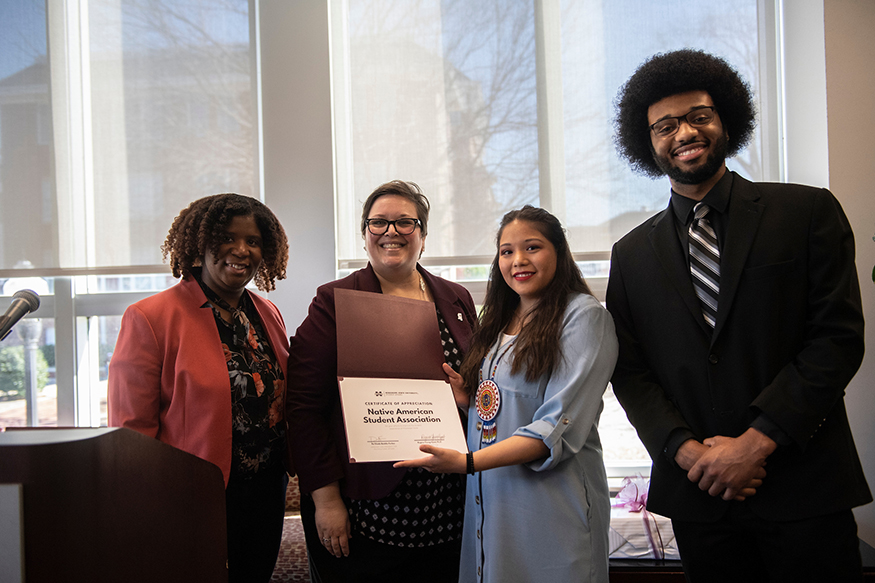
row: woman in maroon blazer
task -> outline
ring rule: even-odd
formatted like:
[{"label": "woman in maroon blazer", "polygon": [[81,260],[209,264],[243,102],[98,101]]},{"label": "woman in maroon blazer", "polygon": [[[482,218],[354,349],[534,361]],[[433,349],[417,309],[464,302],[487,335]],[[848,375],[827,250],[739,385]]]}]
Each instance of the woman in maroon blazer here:
[{"label": "woman in maroon blazer", "polygon": [[[461,476],[393,468],[391,463],[349,464],[338,393],[334,293],[337,288],[369,291],[434,302],[447,363],[458,370],[477,318],[470,294],[461,286],[431,275],[416,263],[425,248],[429,202],[416,184],[394,181],[378,187],[364,203],[361,228],[370,264],[345,278],[319,287],[308,315],[292,339],[289,364],[288,416],[291,428],[290,445],[302,492],[302,515],[314,581],[407,581],[413,572],[417,581],[451,581],[457,579],[465,492]],[[399,335],[416,334],[416,330],[396,330]]]},{"label": "woman in maroon blazer", "polygon": [[274,304],[244,289],[253,278],[261,291],[273,290],[275,280],[284,278],[289,248],[285,234],[274,214],[256,199],[235,194],[220,194],[196,200],[175,219],[162,249],[165,259],[169,253],[173,276],[184,278],[176,286],[130,306],[125,312],[109,372],[108,407],[109,425],[130,428],[214,463],[222,470],[226,486],[229,581],[270,581],[281,541],[287,479],[286,427],[284,405],[288,345],[283,321]]}]

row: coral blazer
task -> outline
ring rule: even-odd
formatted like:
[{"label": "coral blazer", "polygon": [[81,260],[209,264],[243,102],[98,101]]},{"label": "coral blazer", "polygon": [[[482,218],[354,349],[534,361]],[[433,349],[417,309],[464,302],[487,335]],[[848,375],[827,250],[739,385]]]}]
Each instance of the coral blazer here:
[{"label": "coral blazer", "polygon": [[[175,286],[132,305],[125,311],[117,343],[109,367],[108,396],[108,420],[110,426],[127,427],[197,456],[218,466],[227,485],[230,471],[232,439],[231,421],[231,388],[226,362],[212,309],[204,306],[207,299],[196,280],[188,276]],[[288,341],[282,317],[274,304],[258,295],[249,293],[277,360],[287,378]]]}]

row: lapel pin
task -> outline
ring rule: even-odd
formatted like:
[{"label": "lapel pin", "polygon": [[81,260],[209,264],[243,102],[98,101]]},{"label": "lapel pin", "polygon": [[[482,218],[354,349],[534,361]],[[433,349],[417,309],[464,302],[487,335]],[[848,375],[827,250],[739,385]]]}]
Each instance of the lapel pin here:
[{"label": "lapel pin", "polygon": [[457,313],[457,318],[459,321],[463,321],[463,317],[462,313]]}]

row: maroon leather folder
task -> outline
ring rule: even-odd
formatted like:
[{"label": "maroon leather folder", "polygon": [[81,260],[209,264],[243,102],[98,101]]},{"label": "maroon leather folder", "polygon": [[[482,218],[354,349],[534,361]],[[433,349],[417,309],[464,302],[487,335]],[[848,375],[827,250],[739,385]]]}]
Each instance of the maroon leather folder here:
[{"label": "maroon leather folder", "polygon": [[444,359],[435,306],[430,302],[356,290],[336,289],[335,295],[338,365],[338,375],[342,377],[397,378],[447,380],[442,368]]}]

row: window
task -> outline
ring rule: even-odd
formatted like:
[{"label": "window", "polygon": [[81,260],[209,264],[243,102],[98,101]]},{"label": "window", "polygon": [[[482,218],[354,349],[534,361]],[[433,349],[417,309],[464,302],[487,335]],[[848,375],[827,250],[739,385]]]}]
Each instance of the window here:
[{"label": "window", "polygon": [[[567,0],[509,1],[419,0],[400,3],[389,0],[340,0],[330,2],[335,30],[332,34],[338,267],[343,273],[362,266],[366,260],[358,228],[362,200],[379,184],[397,178],[417,182],[432,202],[427,248],[422,262],[435,272],[468,285],[478,302],[482,299],[497,226],[503,214],[524,204],[542,205],[562,220],[578,262],[597,295],[603,298],[611,246],[622,235],[667,205],[668,183],[633,175],[613,147],[613,103],[619,88],[641,62],[654,53],[693,46],[722,56],[739,69],[761,101],[775,98],[760,91],[762,11],[757,0],[726,2]],[[649,458],[609,389],[600,427],[606,460],[615,465],[649,465]],[[762,139],[758,133],[749,147],[729,165],[745,176],[763,180]]]},{"label": "window", "polygon": [[[652,53],[693,45],[723,56],[739,68],[759,97],[762,132],[730,167],[754,179],[777,180],[779,77],[775,6],[772,0],[704,1],[592,0],[325,0],[327,30],[315,42],[330,37],[333,145],[335,216],[300,235],[307,243],[333,227],[337,272],[359,268],[366,262],[357,226],[361,203],[376,185],[396,177],[420,183],[434,206],[424,264],[442,276],[461,281],[481,300],[496,227],[503,213],[526,203],[542,205],[561,218],[585,275],[598,296],[604,292],[611,242],[667,204],[667,184],[633,175],[614,153],[611,122],[616,91],[639,63]],[[0,7],[0,285],[13,278],[39,277],[49,286],[37,316],[43,321],[39,344],[48,372],[47,386],[58,385],[54,415],[60,425],[100,425],[105,363],[125,306],[172,284],[158,250],[176,213],[198,196],[230,190],[263,197],[259,49],[287,31],[298,16],[312,18],[324,6],[245,0],[5,0]],[[634,446],[634,432],[615,403],[607,399],[601,429],[608,459],[635,460],[623,444]],[[305,45],[281,60],[306,59],[302,72],[274,102],[293,111],[311,61],[326,69]],[[320,209],[326,194],[293,177],[282,182],[276,205],[289,210],[285,198],[299,198]],[[291,333],[297,323],[287,312],[304,309],[316,286],[305,285],[294,305],[282,305]],[[273,38],[260,38],[260,11],[283,21],[269,27]],[[281,140],[308,143],[315,138],[294,126]],[[15,330],[0,346],[25,346]],[[296,260],[305,262],[322,249],[309,249]],[[288,73],[281,68],[269,71],[271,80]],[[8,295],[0,298],[0,311],[9,305]],[[296,215],[277,213],[287,223]]]},{"label": "window", "polygon": [[[23,379],[31,370],[19,365],[30,349],[18,333],[39,326],[37,370],[38,424],[105,425],[106,366],[115,342],[120,317],[127,305],[175,283],[161,263],[160,247],[176,214],[193,200],[208,194],[233,191],[260,197],[258,115],[255,47],[250,41],[250,1],[239,0],[7,0],[0,7],[0,221],[0,284],[12,290],[25,276],[47,285],[38,316],[21,322],[0,348],[0,362],[14,363],[0,370],[0,426],[37,423],[36,418],[4,414],[4,408],[25,391],[2,389],[5,378]],[[0,308],[5,310],[10,300],[0,297]]]},{"label": "window", "polygon": [[[672,2],[580,0],[508,1],[419,0],[401,3],[385,0],[352,0],[330,3],[344,27],[342,34],[334,34],[334,109],[337,149],[338,260],[364,260],[357,227],[361,201],[378,185],[394,177],[418,182],[432,201],[428,257],[492,256],[495,228],[504,212],[528,204],[543,205],[563,220],[575,252],[605,254],[618,237],[665,206],[668,192],[667,183],[633,175],[613,150],[613,101],[620,86],[643,60],[654,53],[694,46],[723,56],[740,69],[759,97],[758,0],[738,2]],[[763,178],[760,135],[731,166],[748,177]]]}]

